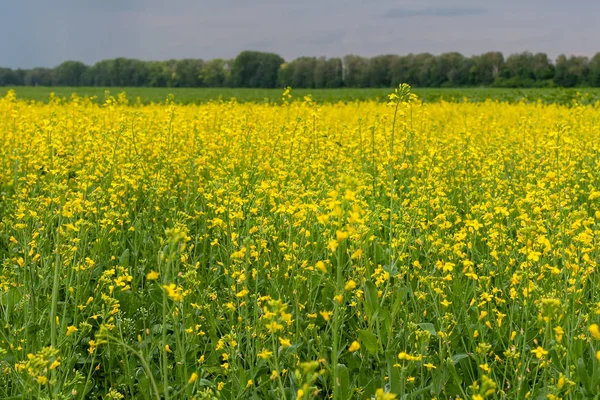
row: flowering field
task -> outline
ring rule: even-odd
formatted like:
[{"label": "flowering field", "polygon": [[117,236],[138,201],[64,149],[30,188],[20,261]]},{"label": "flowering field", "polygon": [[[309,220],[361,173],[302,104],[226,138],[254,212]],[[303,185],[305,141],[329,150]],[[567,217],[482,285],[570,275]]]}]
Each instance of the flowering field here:
[{"label": "flowering field", "polygon": [[598,272],[600,221],[600,105],[509,104],[496,102],[423,104],[403,86],[384,104],[372,101],[316,104],[309,98],[294,100],[287,90],[280,105],[222,102],[199,105],[130,105],[124,96],[110,97],[101,106],[88,99],[52,100],[47,104],[19,101],[12,92],[0,100],[0,398],[297,399],[326,398],[437,399],[593,398],[600,390],[600,283]]}]

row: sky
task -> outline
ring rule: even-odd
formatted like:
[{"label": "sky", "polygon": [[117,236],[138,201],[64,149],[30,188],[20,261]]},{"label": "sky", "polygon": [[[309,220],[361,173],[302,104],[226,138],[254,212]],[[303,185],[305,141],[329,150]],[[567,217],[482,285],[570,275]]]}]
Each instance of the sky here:
[{"label": "sky", "polygon": [[273,51],[288,60],[301,56],[342,56],[348,54],[367,56],[429,52],[435,54],[456,51],[468,56],[489,51],[500,51],[507,55],[521,51],[544,52],[553,58],[560,54],[593,55],[600,50],[600,23],[600,0],[469,0],[252,0],[0,0],[0,66],[15,68],[53,67],[66,60],[77,60],[92,64],[102,59],[124,57],[146,60],[232,58],[244,50]]}]

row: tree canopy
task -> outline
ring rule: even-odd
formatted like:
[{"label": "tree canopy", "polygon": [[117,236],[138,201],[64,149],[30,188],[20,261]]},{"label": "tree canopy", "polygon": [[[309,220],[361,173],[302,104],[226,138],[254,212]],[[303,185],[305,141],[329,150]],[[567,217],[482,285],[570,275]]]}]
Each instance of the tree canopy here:
[{"label": "tree canopy", "polygon": [[89,66],[81,62],[68,60],[53,68],[13,69],[0,67],[0,86],[90,86],[207,87],[272,88],[290,86],[297,88],[340,88],[392,87],[405,82],[417,87],[466,87],[485,86],[508,87],[600,87],[600,52],[593,57],[560,55],[553,63],[545,53],[522,52],[505,57],[501,52],[492,52],[466,57],[456,51],[435,55],[428,53],[401,55],[386,54],[369,58],[349,54],[343,58],[301,57],[287,62],[278,54],[254,51],[244,51],[233,59],[215,59],[211,60],[193,59],[158,61],[147,61],[125,58],[103,60]]}]

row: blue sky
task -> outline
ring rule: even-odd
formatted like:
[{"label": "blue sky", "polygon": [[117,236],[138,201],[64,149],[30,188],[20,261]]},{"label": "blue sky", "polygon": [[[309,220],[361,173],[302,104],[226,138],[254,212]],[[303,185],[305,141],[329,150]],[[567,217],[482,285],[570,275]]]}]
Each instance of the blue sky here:
[{"label": "blue sky", "polygon": [[502,51],[505,55],[526,50],[545,52],[552,58],[562,53],[591,56],[600,50],[600,23],[600,0],[422,0],[418,1],[364,0],[305,0],[299,1],[275,0],[0,0],[0,66],[29,68],[36,66],[54,66],[67,59],[80,60],[90,64],[103,59],[123,56],[147,60],[163,60],[173,58],[231,58],[245,49],[277,52],[288,60],[301,56],[342,56],[346,54],[369,56],[381,54],[406,54],[412,52],[430,52],[436,54],[456,50],[468,56],[491,50]]}]

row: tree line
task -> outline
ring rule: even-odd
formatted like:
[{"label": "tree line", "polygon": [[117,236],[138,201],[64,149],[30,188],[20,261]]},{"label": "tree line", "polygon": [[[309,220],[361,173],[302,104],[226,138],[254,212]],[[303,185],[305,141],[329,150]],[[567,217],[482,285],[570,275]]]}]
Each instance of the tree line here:
[{"label": "tree line", "polygon": [[233,59],[214,59],[210,60],[192,59],[161,61],[142,61],[135,59],[119,58],[100,61],[90,66],[78,61],[66,61],[53,68],[12,69],[0,67],[0,86],[103,86],[164,87],[213,87],[270,88],[290,86],[296,88],[341,88],[393,87],[405,82],[417,87],[464,87],[473,86],[508,87],[600,87],[600,52],[593,57],[560,55],[553,62],[546,54],[526,52],[505,56],[500,52],[492,52],[466,57],[456,51],[433,56],[429,53],[401,55],[384,55],[368,58],[350,54],[342,58],[303,57],[287,62],[277,54],[245,50]]}]

